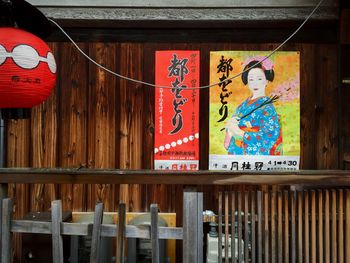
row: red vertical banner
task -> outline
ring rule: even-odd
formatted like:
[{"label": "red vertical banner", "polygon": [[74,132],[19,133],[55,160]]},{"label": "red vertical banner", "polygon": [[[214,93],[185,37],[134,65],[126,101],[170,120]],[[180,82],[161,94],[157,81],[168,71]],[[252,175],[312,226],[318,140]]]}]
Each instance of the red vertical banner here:
[{"label": "red vertical banner", "polygon": [[199,90],[194,88],[199,86],[200,66],[199,51],[180,51],[156,51],[155,66],[155,83],[158,86],[155,91],[155,144],[154,153],[155,169],[182,170],[198,170],[199,166]]}]

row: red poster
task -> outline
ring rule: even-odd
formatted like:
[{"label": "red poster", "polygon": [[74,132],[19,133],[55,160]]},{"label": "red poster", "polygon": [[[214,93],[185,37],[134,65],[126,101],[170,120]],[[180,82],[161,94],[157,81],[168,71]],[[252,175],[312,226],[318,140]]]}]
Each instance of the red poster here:
[{"label": "red poster", "polygon": [[198,170],[199,164],[199,89],[190,89],[199,86],[200,67],[199,56],[199,51],[156,51],[155,82],[158,87],[155,91],[155,147],[154,151],[155,169],[182,170]]}]

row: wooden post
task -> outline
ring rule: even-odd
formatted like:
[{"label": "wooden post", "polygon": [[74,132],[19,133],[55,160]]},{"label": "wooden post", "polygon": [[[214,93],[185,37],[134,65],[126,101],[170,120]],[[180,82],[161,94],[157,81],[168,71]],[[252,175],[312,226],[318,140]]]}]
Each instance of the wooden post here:
[{"label": "wooden post", "polygon": [[61,200],[56,200],[52,202],[51,212],[52,216],[52,249],[53,249],[52,253],[53,259],[53,263],[63,263],[63,242],[61,234],[60,227],[62,220],[62,205]]},{"label": "wooden post", "polygon": [[202,217],[203,209],[203,193],[191,192],[185,190],[184,194],[183,207],[183,263],[203,263],[203,215]]},{"label": "wooden post", "polygon": [[152,253],[152,263],[158,263],[160,262],[159,257],[159,248],[158,229],[158,208],[157,204],[151,204],[150,208],[151,216],[151,233]]},{"label": "wooden post", "polygon": [[97,203],[95,207],[94,219],[92,236],[91,245],[90,263],[98,263],[99,259],[100,248],[101,238],[101,226],[103,219],[103,203]]},{"label": "wooden post", "polygon": [[116,263],[123,263],[124,261],[124,248],[125,230],[126,210],[126,208],[125,203],[121,203],[119,204],[118,213],[118,222],[117,235],[117,239],[116,246],[117,244],[116,253]]},{"label": "wooden post", "polygon": [[1,220],[1,262],[4,263],[10,263],[11,261],[11,256],[12,252],[11,247],[10,223],[12,215],[13,204],[12,199],[7,198],[2,200],[2,207]]}]

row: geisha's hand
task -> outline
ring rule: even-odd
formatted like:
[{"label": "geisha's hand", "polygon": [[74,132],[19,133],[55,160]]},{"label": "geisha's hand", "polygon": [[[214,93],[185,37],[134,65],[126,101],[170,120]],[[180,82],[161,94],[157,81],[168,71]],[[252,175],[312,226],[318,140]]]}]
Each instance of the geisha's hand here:
[{"label": "geisha's hand", "polygon": [[243,137],[244,133],[244,131],[239,128],[239,119],[238,119],[234,117],[232,118],[231,118],[227,121],[226,126],[227,132],[228,132],[230,136],[238,136]]}]

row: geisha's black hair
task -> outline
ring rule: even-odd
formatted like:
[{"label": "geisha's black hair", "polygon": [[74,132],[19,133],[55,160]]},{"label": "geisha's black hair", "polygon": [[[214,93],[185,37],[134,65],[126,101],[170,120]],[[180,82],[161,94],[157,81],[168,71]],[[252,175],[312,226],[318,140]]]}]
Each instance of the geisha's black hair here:
[{"label": "geisha's black hair", "polygon": [[257,64],[260,61],[253,60],[255,61],[252,61],[245,66],[243,71],[244,71],[248,68],[250,68],[249,70],[245,72],[241,75],[242,81],[245,84],[243,85],[247,85],[248,81],[248,74],[250,70],[254,68],[258,68],[263,69],[265,76],[267,80],[272,82],[274,79],[274,73],[273,69],[269,70],[265,70],[262,67],[261,63]]}]

